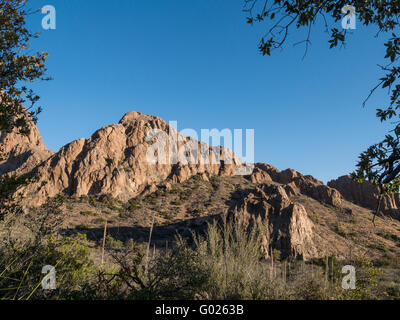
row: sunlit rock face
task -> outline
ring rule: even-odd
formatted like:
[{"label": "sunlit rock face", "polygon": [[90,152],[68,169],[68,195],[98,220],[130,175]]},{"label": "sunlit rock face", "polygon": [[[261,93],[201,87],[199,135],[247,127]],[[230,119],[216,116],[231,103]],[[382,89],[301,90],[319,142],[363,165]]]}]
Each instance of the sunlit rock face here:
[{"label": "sunlit rock face", "polygon": [[55,153],[47,149],[42,139],[39,131],[33,121],[28,120],[28,125],[30,130],[28,135],[20,134],[17,128],[15,128],[10,132],[1,131],[0,136],[0,176],[7,174],[8,175],[19,175],[27,173],[54,154]]},{"label": "sunlit rock face", "polygon": [[[19,190],[19,194],[25,197],[27,205],[37,206],[44,203],[48,198],[53,197],[62,192],[72,195],[80,196],[85,195],[110,195],[125,202],[153,185],[158,185],[170,182],[182,182],[194,175],[200,174],[205,179],[210,176],[215,175],[225,176],[235,174],[235,170],[240,164],[240,160],[232,153],[225,153],[225,149],[212,147],[191,138],[184,136],[160,118],[155,116],[149,116],[134,111],[126,113],[119,123],[106,126],[95,132],[89,140],[81,139],[72,142],[33,169],[32,174],[35,180],[32,184]],[[149,157],[149,150],[153,158]]]}]

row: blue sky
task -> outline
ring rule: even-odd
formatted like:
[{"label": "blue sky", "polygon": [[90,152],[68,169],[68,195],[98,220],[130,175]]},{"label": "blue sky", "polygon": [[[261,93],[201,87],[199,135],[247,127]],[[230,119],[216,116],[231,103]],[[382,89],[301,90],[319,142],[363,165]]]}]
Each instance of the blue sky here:
[{"label": "blue sky", "polygon": [[[48,72],[55,80],[34,85],[44,108],[37,125],[48,148],[56,151],[65,144],[81,137],[89,138],[94,131],[105,125],[118,122],[127,111],[133,110],[162,117],[165,121],[178,120],[178,129],[224,128],[255,129],[255,161],[272,164],[280,169],[293,168],[305,174],[311,174],[324,182],[353,171],[359,153],[371,144],[380,141],[387,129],[375,116],[375,109],[388,101],[387,91],[378,91],[370,100],[366,108],[362,108],[362,102],[381,75],[377,63],[383,63],[384,54],[383,41],[374,37],[376,30],[358,25],[351,35],[346,48],[330,50],[322,25],[315,25],[312,35],[312,45],[303,61],[304,46],[291,46],[297,41],[303,40],[304,34],[293,33],[285,50],[273,52],[272,57],[262,57],[256,48],[266,26],[249,26],[242,11],[243,0],[119,0],[115,1],[87,0],[30,0],[30,6],[37,8],[51,4],[57,9],[57,30],[41,30],[41,14],[30,17],[29,24],[35,31],[41,31],[41,37],[33,42],[32,48],[49,51]],[[340,21],[335,27],[340,28]]]}]

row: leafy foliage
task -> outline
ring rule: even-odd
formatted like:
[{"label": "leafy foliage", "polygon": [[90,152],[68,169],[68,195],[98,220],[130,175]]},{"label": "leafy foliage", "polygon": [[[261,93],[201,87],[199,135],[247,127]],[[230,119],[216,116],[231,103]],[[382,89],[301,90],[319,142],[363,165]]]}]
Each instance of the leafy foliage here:
[{"label": "leafy foliage", "polygon": [[[90,251],[85,235],[78,235],[72,237],[64,237],[57,235],[56,231],[59,227],[62,220],[59,209],[60,204],[56,202],[51,202],[34,212],[23,215],[9,215],[2,223],[0,230],[0,299],[12,300],[47,299],[62,299],[74,296],[87,281],[94,272],[93,263],[89,255]],[[47,265],[55,266],[57,290],[48,291],[41,288],[41,283],[43,279],[42,268]]]},{"label": "leafy foliage", "polygon": [[117,277],[122,283],[121,288],[125,288],[122,293],[122,297],[132,299],[193,299],[196,293],[206,281],[207,273],[202,267],[203,264],[200,255],[190,248],[182,238],[178,238],[176,247],[162,255],[155,255],[148,257],[143,246],[133,244],[121,253],[113,256],[115,260],[120,267]]},{"label": "leafy foliage", "polygon": [[[32,56],[28,51],[30,44],[30,40],[38,37],[38,34],[27,29],[25,20],[26,16],[34,12],[25,9],[27,0],[4,0],[0,2],[0,130],[10,131],[14,128],[18,128],[21,133],[28,134],[29,128],[27,121],[28,117],[36,122],[38,113],[42,110],[40,107],[34,108],[35,103],[40,99],[31,89],[28,89],[23,82],[28,82],[32,83],[36,80],[49,80],[49,78],[44,76],[46,71],[45,62],[48,55],[46,52],[38,52]],[[31,103],[26,109],[21,105],[27,101]]]}]

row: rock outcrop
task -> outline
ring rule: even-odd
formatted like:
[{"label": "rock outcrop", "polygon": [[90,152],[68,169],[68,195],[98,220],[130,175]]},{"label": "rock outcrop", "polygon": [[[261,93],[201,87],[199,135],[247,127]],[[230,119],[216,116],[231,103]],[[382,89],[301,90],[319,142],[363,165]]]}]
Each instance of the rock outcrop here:
[{"label": "rock outcrop", "polygon": [[325,185],[320,181],[309,175],[303,175],[295,170],[289,169],[280,172],[277,168],[267,164],[256,164],[250,179],[253,183],[259,183],[259,184],[271,182],[271,181],[285,185],[285,188],[289,194],[297,194],[302,193],[319,201],[336,207],[340,207],[342,203],[342,196],[337,190]]},{"label": "rock outcrop", "polygon": [[122,201],[126,201],[136,196],[153,185],[159,185],[168,181],[173,182],[182,182],[194,175],[199,174],[205,177],[215,175],[234,175],[236,168],[240,165],[240,161],[230,150],[216,147],[211,147],[206,144],[182,135],[174,128],[158,117],[145,115],[134,111],[127,113],[118,124],[108,125],[95,132],[89,140],[79,139],[65,146],[61,150],[39,165],[32,171],[35,181],[28,186],[18,191],[26,200],[28,206],[37,206],[43,204],[48,198],[53,197],[62,192],[70,195],[81,196],[90,194],[97,195],[107,194]]},{"label": "rock outcrop", "polygon": [[[376,210],[378,201],[379,193],[376,187],[371,184],[367,182],[362,183],[358,183],[353,180],[350,175],[346,175],[338,178],[338,179],[329,181],[327,186],[334,188],[340,192],[346,200],[350,201],[354,203],[369,209]],[[395,193],[393,194],[385,195],[381,202],[380,208],[383,213],[391,215],[398,216],[400,212],[400,193]]]},{"label": "rock outcrop", "polygon": [[30,131],[28,135],[23,135],[18,132],[18,129],[14,128],[11,132],[6,132],[4,131],[0,133],[0,176],[7,174],[10,175],[19,175],[27,173],[54,154],[55,153],[47,149],[36,126],[32,121],[28,121]]},{"label": "rock outcrop", "polygon": [[314,226],[313,222],[309,219],[305,208],[299,203],[293,203],[289,198],[284,188],[279,185],[271,185],[265,184],[258,187],[239,202],[232,212],[236,217],[240,217],[244,223],[245,227],[250,227],[257,224],[263,234],[263,248],[267,257],[273,248],[281,251],[281,258],[294,257],[308,259],[319,255],[318,249],[315,242]]}]

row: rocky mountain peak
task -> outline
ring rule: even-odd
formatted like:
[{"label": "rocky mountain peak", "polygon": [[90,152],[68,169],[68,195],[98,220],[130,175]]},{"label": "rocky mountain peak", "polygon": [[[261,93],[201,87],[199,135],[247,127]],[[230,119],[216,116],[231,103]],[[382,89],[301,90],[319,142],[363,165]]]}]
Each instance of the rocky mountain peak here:
[{"label": "rocky mountain peak", "polygon": [[[131,199],[153,185],[158,185],[169,182],[182,182],[194,175],[200,174],[204,179],[213,175],[233,175],[240,162],[234,155],[231,164],[225,164],[225,148],[218,149],[220,159],[216,162],[208,162],[204,163],[186,161],[187,157],[182,157],[182,152],[187,152],[187,144],[197,145],[196,153],[189,156],[198,159],[204,150],[210,155],[210,159],[215,156],[216,149],[191,138],[183,136],[159,117],[145,115],[134,111],[125,114],[119,123],[106,126],[96,131],[88,140],[82,139],[77,140],[65,146],[58,152],[32,170],[35,182],[20,191],[30,205],[39,205],[43,203],[49,198],[63,192],[75,196],[106,194],[123,201]],[[149,162],[148,151],[156,142],[160,143],[155,153],[165,152],[165,161]],[[152,134],[152,130],[156,133],[162,132],[165,139],[159,136]],[[171,157],[171,150],[177,152],[177,156]],[[33,194],[35,199],[31,201]]]}]

